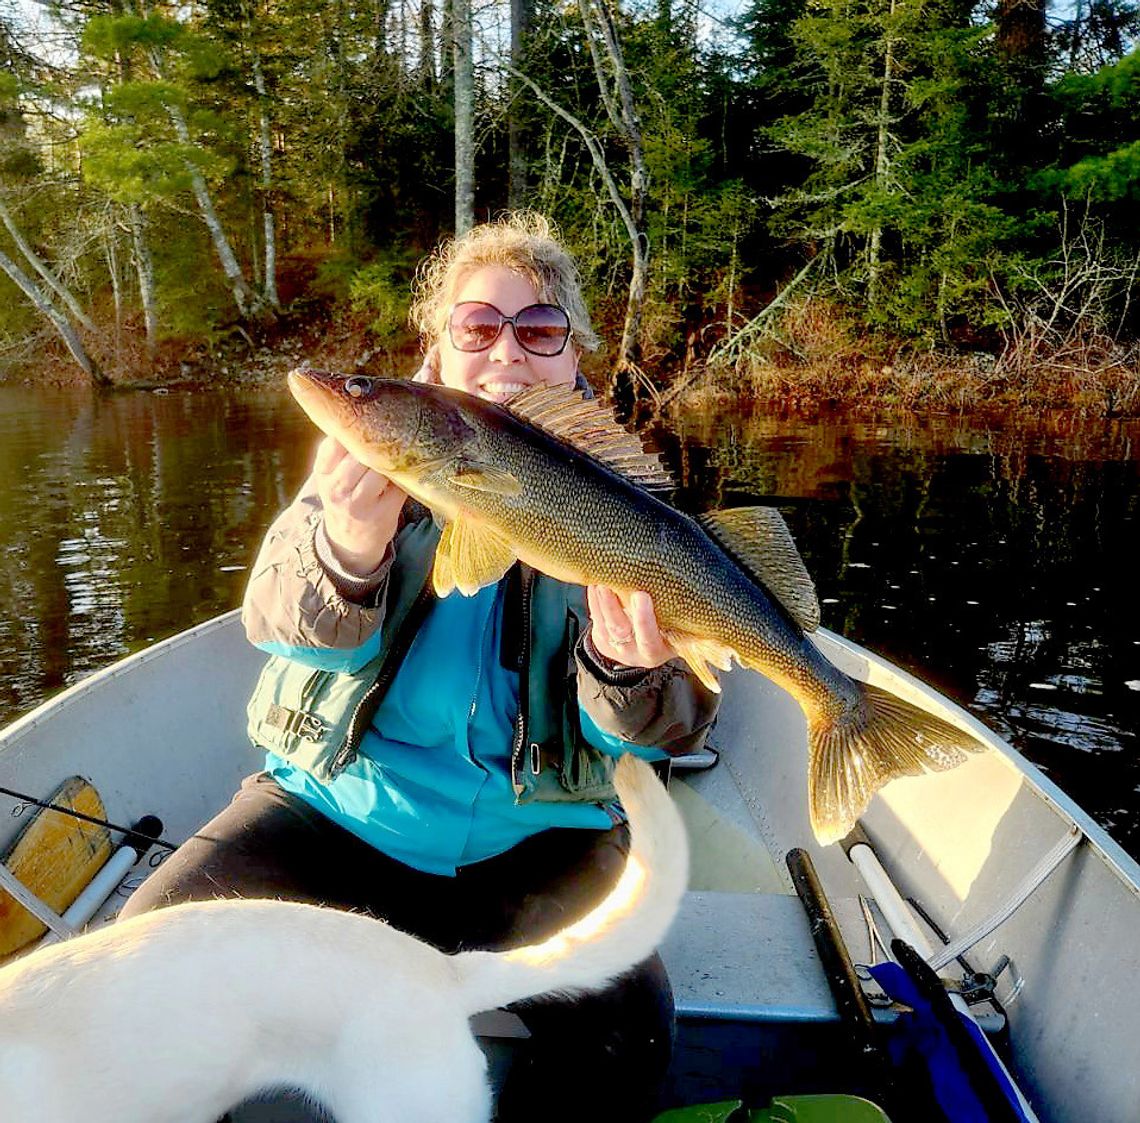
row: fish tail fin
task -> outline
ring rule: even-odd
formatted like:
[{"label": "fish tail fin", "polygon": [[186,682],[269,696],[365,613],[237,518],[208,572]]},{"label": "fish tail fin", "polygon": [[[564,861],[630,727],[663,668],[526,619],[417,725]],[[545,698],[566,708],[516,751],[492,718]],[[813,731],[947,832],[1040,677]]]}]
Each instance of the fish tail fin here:
[{"label": "fish tail fin", "polygon": [[809,722],[808,796],[811,826],[817,839],[824,844],[838,841],[849,833],[877,790],[898,777],[952,769],[966,760],[968,754],[984,751],[986,746],[964,730],[878,687],[854,681],[857,694],[853,704],[846,707],[838,719],[829,719],[826,715]]},{"label": "fish tail fin", "polygon": [[628,815],[631,839],[625,870],[609,894],[589,913],[543,942],[503,952],[469,951],[450,958],[463,1000],[472,1014],[547,993],[572,994],[599,989],[649,956],[664,937],[676,913],[688,883],[688,841],[686,827],[672,799],[650,765],[632,754],[622,755],[613,777],[619,798]]}]

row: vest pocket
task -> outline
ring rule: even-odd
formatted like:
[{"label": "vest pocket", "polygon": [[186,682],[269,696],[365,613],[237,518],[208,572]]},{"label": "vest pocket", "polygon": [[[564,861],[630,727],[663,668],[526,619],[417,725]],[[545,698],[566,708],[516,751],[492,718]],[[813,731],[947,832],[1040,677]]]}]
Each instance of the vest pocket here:
[{"label": "vest pocket", "polygon": [[567,746],[566,765],[563,775],[563,784],[576,800],[592,802],[606,802],[614,799],[616,795],[612,780],[615,761],[584,742]]},{"label": "vest pocket", "polygon": [[329,695],[337,693],[338,681],[350,677],[326,670],[316,670],[291,660],[272,655],[264,667],[248,707],[248,734],[255,744],[276,753],[322,780],[331,779],[330,768],[344,732],[339,723],[330,721]]},{"label": "vest pocket", "polygon": [[581,629],[579,619],[572,610],[567,610],[566,643],[567,662],[561,697],[553,701],[561,707],[562,757],[560,773],[561,786],[572,800],[587,802],[606,802],[615,799],[612,777],[616,762],[587,742],[581,730],[581,720],[577,692],[577,663],[575,654]]}]

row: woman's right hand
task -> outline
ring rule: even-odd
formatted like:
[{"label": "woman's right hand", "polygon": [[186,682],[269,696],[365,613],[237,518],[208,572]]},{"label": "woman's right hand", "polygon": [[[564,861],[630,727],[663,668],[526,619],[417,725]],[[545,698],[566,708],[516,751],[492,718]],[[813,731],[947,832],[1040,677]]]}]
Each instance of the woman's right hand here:
[{"label": "woman's right hand", "polygon": [[377,568],[396,532],[400,513],[406,499],[406,493],[384,476],[360,463],[335,439],[326,436],[319,445],[314,465],[315,484],[323,506],[326,535],[338,562],[350,575],[365,576]]}]

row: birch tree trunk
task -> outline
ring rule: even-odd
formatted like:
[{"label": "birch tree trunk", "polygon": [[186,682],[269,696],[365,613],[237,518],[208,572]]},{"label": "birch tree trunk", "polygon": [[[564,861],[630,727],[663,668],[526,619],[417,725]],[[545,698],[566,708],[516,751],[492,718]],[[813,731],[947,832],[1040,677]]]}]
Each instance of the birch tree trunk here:
[{"label": "birch tree trunk", "polygon": [[132,204],[128,209],[128,219],[132,240],[132,253],[139,285],[140,301],[143,309],[146,340],[148,354],[153,355],[157,341],[157,313],[155,291],[153,262],[146,236],[146,217],[138,206]]},{"label": "birch tree trunk", "polygon": [[115,346],[117,355],[121,347],[121,337],[123,304],[122,279],[117,250],[117,234],[113,218],[113,203],[106,212],[103,233],[103,238],[108,274],[111,280],[114,309],[115,335]]},{"label": "birch tree trunk", "polygon": [[[245,278],[217,212],[207,183],[200,170],[192,164],[187,164],[192,188],[200,213],[210,235],[217,255],[241,316],[246,318],[259,312],[259,302]],[[185,117],[179,107],[168,104],[167,111],[180,142],[188,145],[192,143]]]},{"label": "birch tree trunk", "polygon": [[471,9],[470,0],[451,0],[454,79],[455,209],[455,233],[457,237],[466,233],[474,225],[474,86]]},{"label": "birch tree trunk", "polygon": [[[890,171],[889,137],[891,89],[894,78],[894,30],[893,19],[896,9],[896,0],[890,0],[889,15],[890,19],[884,39],[884,68],[880,97],[875,155],[874,176],[877,189],[885,194],[889,187]],[[881,263],[882,226],[877,224],[871,231],[868,253],[869,276],[868,281],[868,300],[872,305],[878,301]]]},{"label": "birch tree trunk", "polygon": [[76,362],[93,383],[99,386],[111,386],[111,382],[87,353],[72,323],[53,304],[41,288],[4,252],[0,250],[0,268],[17,286],[42,315],[50,322],[62,339]]},{"label": "birch tree trunk", "polygon": [[266,93],[259,59],[254,55],[254,77],[259,99],[259,136],[263,217],[264,259],[264,299],[276,311],[280,311],[280,301],[276,284],[276,238],[275,223],[271,200],[272,182],[272,143]]},{"label": "birch tree trunk", "polygon": [[260,173],[260,187],[263,221],[264,267],[263,298],[274,311],[280,311],[280,303],[276,283],[276,240],[274,216],[271,203],[272,181],[272,142],[269,115],[269,104],[259,50],[253,40],[252,26],[247,15],[245,22],[248,36],[254,85],[258,101],[258,138]]},{"label": "birch tree trunk", "polygon": [[96,328],[77,300],[67,287],[63,285],[27,242],[12,216],[4,200],[0,197],[0,218],[20,253],[48,287],[67,307],[74,319],[86,330],[94,333]]},{"label": "birch tree trunk", "polygon": [[[240,316],[244,319],[256,314],[260,309],[260,303],[246,280],[218,215],[207,183],[200,170],[192,163],[188,162],[187,167],[191,180],[191,187],[203,221],[206,226],[235,301]],[[192,142],[185,116],[177,104],[167,104],[165,108],[180,142],[189,146]],[[150,48],[146,53],[154,73],[164,80],[166,76],[163,61],[156,48]],[[146,5],[140,5],[141,14],[146,15]]]},{"label": "birch tree trunk", "polygon": [[[508,119],[508,205],[513,211],[522,208],[525,204],[527,189],[527,159],[522,121],[521,103],[516,83],[515,94],[510,103]],[[511,36],[510,53],[511,65],[517,70],[522,70],[530,21],[530,0],[510,0]]]},{"label": "birch tree trunk", "polygon": [[631,207],[627,204],[609,167],[600,140],[584,123],[547,95],[532,79],[508,66],[508,70],[528,87],[545,106],[575,129],[582,138],[610,198],[620,217],[630,239],[633,253],[633,268],[628,299],[626,324],[615,374],[628,374],[641,381],[652,394],[656,392],[629,355],[636,354],[636,348],[627,348],[626,343],[631,334],[639,343],[641,319],[648,274],[647,238],[634,221]]},{"label": "birch tree trunk", "polygon": [[645,224],[645,212],[649,183],[648,167],[645,158],[640,126],[627,70],[608,0],[578,0],[604,106],[609,117],[628,151],[630,167],[630,195],[627,227],[632,245],[632,267],[625,321],[615,374],[631,373],[640,378],[641,330],[649,267],[649,244]]}]

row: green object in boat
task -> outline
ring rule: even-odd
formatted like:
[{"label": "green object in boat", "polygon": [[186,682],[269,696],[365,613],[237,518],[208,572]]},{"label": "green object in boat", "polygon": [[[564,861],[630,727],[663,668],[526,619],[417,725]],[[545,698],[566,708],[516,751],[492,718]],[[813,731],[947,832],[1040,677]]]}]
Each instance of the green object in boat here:
[{"label": "green object in boat", "polygon": [[742,1111],[742,1101],[738,1100],[709,1104],[695,1105],[669,1110],[657,1116],[653,1123],[890,1123],[888,1116],[878,1107],[869,1101],[856,1096],[823,1094],[773,1098],[768,1108]]},{"label": "green object in boat", "polygon": [[652,1123],[725,1123],[743,1107],[742,1100],[734,1100],[709,1104],[692,1105],[668,1110],[655,1117]]}]

